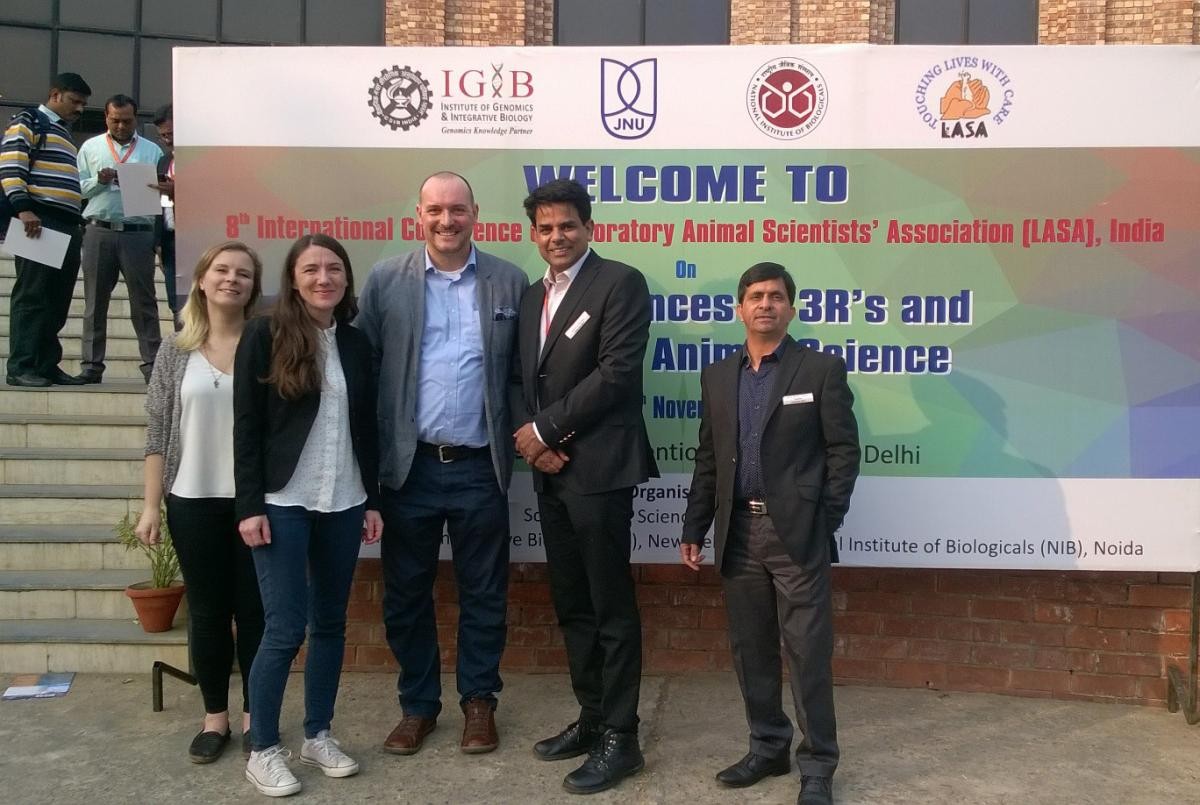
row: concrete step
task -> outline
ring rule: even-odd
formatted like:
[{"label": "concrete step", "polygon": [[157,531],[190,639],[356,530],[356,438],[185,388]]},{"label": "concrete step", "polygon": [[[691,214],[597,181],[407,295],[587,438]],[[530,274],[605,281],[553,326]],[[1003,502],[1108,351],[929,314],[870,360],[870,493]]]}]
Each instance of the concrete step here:
[{"label": "concrete step", "polygon": [[[131,320],[127,314],[122,316],[110,315],[108,322],[108,336],[110,341],[115,338],[137,338]],[[80,315],[69,319],[60,334],[61,337],[80,338],[82,331],[82,312]],[[2,308],[0,318],[0,335],[7,336],[11,334],[11,323],[7,308]],[[160,319],[160,329],[163,337],[174,331],[170,318]]]},{"label": "concrete step", "polygon": [[132,605],[123,590],[131,584],[149,579],[150,573],[148,566],[137,569],[110,569],[0,570],[0,620],[31,619],[67,619],[79,617],[98,619],[127,619],[133,617]]},{"label": "concrete step", "polygon": [[161,660],[181,669],[188,669],[187,633],[186,620],[181,616],[176,617],[174,628],[167,632],[147,635],[133,619],[131,606],[129,618],[121,620],[77,619],[0,620],[0,673],[39,673],[72,671],[86,673],[148,673],[155,661]]},{"label": "concrete step", "polygon": [[[6,296],[10,295],[15,284],[16,280],[14,268],[13,274],[7,276],[0,273],[0,295]],[[128,291],[123,278],[119,278],[112,292],[111,299],[128,299]],[[155,277],[156,296],[162,301],[166,298],[165,284],[160,270],[156,268]],[[85,299],[85,292],[83,278],[81,273],[73,290],[73,298]]]},{"label": "concrete step", "polygon": [[0,484],[0,525],[61,525],[67,523],[103,524],[110,523],[114,525],[126,515],[137,516],[141,513],[143,487],[141,483],[133,485]]},{"label": "concrete step", "polygon": [[119,448],[136,449],[145,444],[145,416],[90,416],[86,418],[37,414],[0,414],[0,448]]},{"label": "concrete step", "polygon": [[[106,363],[110,359],[135,359],[140,357],[136,336],[117,336],[110,332],[106,342]],[[64,356],[68,358],[81,356],[82,352],[82,339],[78,336],[60,336],[60,343],[62,347]],[[10,339],[8,335],[0,335],[0,352],[5,354],[9,353]]]},{"label": "concrete step", "polygon": [[144,414],[145,384],[140,378],[120,380],[106,375],[104,383],[85,386],[53,386],[42,389],[19,388],[0,385],[0,411],[9,414],[37,414],[73,417],[82,422],[93,416],[140,416]]},{"label": "concrete step", "polygon": [[[131,358],[115,357],[111,353],[105,356],[105,365],[104,378],[116,380],[142,380],[141,366],[140,358]],[[79,353],[77,349],[74,353],[67,351],[59,365],[62,370],[71,375],[77,374],[81,371],[80,362],[76,357]],[[6,364],[8,357],[7,348],[0,350],[0,362]]]},{"label": "concrete step", "polygon": [[0,525],[0,570],[79,570],[96,569],[119,570],[144,570],[147,562],[140,552],[128,550],[117,542],[113,524],[100,525]]},{"label": "concrete step", "polygon": [[113,448],[0,448],[0,484],[69,484],[73,485],[136,484],[143,479],[144,452],[139,449]]},{"label": "concrete step", "polygon": [[[108,318],[110,322],[122,318],[127,319],[131,316],[129,302],[124,299],[115,299],[110,303]],[[82,297],[73,298],[69,310],[69,317],[75,318],[84,316],[85,302]],[[170,324],[172,320],[170,310],[160,294],[158,307],[159,319]],[[3,296],[0,300],[0,309],[9,310],[8,298]]]}]

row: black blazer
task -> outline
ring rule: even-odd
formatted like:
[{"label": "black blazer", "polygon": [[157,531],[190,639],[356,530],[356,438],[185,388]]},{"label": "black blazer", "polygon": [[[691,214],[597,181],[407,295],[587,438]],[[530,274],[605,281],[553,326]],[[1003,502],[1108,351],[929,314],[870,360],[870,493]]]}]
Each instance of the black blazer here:
[{"label": "black blazer", "polygon": [[[545,289],[542,281],[533,282],[522,298],[519,320],[518,374],[521,378],[521,395],[514,403],[513,416],[516,427],[532,420],[548,446],[564,450],[571,459],[557,477],[570,490],[587,495],[635,486],[659,474],[643,419],[643,362],[649,336],[651,305],[646,279],[633,267],[601,258],[593,251],[585,260],[557,310],[541,354],[537,348]],[[544,475],[534,469],[535,490],[544,491]]]},{"label": "black blazer", "polygon": [[[761,457],[768,516],[793,561],[808,570],[838,559],[834,535],[849,508],[851,494],[859,472],[860,450],[857,425],[844,361],[834,356],[802,347],[788,335],[783,346],[762,434]],[[682,539],[686,543],[701,544],[710,525],[714,525],[714,550],[716,566],[721,569],[731,516],[738,447],[738,386],[743,354],[740,350],[702,370],[702,416],[693,478],[686,508]]]},{"label": "black blazer", "polygon": [[[320,392],[316,391],[295,400],[284,400],[275,388],[264,381],[269,372],[272,349],[270,318],[261,316],[248,322],[236,352],[234,382],[234,455],[235,459],[236,515],[239,520],[265,513],[265,494],[282,489],[292,477],[319,408]],[[363,333],[344,322],[338,322],[336,340],[348,392],[349,422],[353,448],[367,495],[366,509],[378,509],[378,450],[376,432],[376,386],[369,341]]]}]

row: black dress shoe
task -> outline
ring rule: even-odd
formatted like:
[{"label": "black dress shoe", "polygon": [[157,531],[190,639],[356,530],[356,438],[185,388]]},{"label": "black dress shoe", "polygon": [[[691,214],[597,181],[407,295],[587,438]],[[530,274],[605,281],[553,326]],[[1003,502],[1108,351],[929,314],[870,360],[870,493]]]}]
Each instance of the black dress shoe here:
[{"label": "black dress shoe", "polygon": [[637,734],[607,730],[593,747],[583,765],[566,776],[563,785],[568,792],[576,794],[592,794],[612,788],[623,779],[644,769],[644,758],[640,749]]},{"label": "black dress shoe", "polygon": [[80,385],[93,384],[98,384],[102,382],[102,372],[89,371],[85,371],[77,375],[75,379],[78,380]]},{"label": "black dress shoe", "polygon": [[21,374],[15,375],[9,374],[5,377],[7,385],[19,387],[42,388],[52,386],[51,381],[41,376],[29,374]]},{"label": "black dress shoe", "polygon": [[559,734],[535,743],[534,754],[542,760],[553,761],[576,757],[587,753],[598,742],[602,735],[601,730],[595,726],[582,721],[577,721],[569,725]]},{"label": "black dress shoe", "polygon": [[251,733],[248,731],[243,731],[241,738],[241,747],[243,759],[248,760],[252,751],[252,742]]},{"label": "black dress shoe", "polygon": [[86,381],[78,377],[69,375],[60,368],[56,367],[45,377],[54,385],[84,385]]},{"label": "black dress shoe", "polygon": [[797,805],[833,805],[832,790],[832,781],[830,777],[812,776],[802,775],[801,791],[797,800]]},{"label": "black dress shoe", "polygon": [[786,754],[778,758],[770,758],[752,753],[748,754],[736,763],[721,771],[716,776],[717,781],[726,786],[736,788],[747,787],[755,784],[768,776],[780,776],[788,774],[791,766],[790,755]]},{"label": "black dress shoe", "polygon": [[213,731],[202,731],[195,736],[189,748],[189,759],[195,764],[207,764],[216,761],[221,755],[230,740],[230,732],[228,728],[223,734]]}]

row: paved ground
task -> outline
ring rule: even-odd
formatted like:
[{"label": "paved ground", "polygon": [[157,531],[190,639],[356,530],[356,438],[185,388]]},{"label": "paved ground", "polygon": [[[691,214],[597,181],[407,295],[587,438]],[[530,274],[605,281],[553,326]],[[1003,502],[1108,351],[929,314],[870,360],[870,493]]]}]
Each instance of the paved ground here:
[{"label": "paved ground", "polygon": [[[1188,727],[1181,715],[1140,707],[1022,699],[1002,696],[839,686],[836,694],[844,759],[834,786],[838,803],[854,803],[1055,803],[1200,803],[1200,727]],[[745,751],[743,714],[732,674],[648,677],[643,681],[642,711],[647,770],[614,790],[585,799],[565,794],[559,783],[577,761],[544,763],[531,756],[531,743],[565,725],[574,711],[566,678],[556,675],[508,675],[499,718],[502,746],[491,755],[465,756],[457,751],[462,719],[451,703],[422,752],[409,758],[383,754],[379,746],[398,717],[391,675],[354,673],[343,678],[335,732],[363,769],[356,778],[328,779],[308,767],[294,764],[305,789],[292,802],[323,803],[577,803],[793,803],[799,778],[774,778],[742,791],[721,790],[711,775]],[[245,781],[240,753],[232,750],[212,766],[193,766],[185,750],[200,721],[199,692],[168,678],[165,711],[151,712],[149,676],[81,675],[69,696],[54,700],[0,702],[0,801],[17,805],[44,803],[193,803],[268,802]],[[296,750],[301,737],[300,676],[293,676],[285,705],[284,740]]]}]

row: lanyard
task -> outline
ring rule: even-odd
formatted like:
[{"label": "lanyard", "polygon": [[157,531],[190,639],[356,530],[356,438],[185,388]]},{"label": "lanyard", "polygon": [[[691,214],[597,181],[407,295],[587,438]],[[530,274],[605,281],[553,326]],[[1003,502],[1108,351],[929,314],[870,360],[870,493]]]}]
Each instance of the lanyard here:
[{"label": "lanyard", "polygon": [[547,288],[544,296],[542,312],[543,328],[543,341],[548,335],[551,323],[551,317],[549,307],[551,289]]},{"label": "lanyard", "polygon": [[136,146],[137,136],[134,135],[129,144],[129,148],[124,157],[118,156],[118,152],[114,146],[112,136],[106,133],[106,140],[111,154],[114,160],[119,164],[125,164],[132,154]]}]

